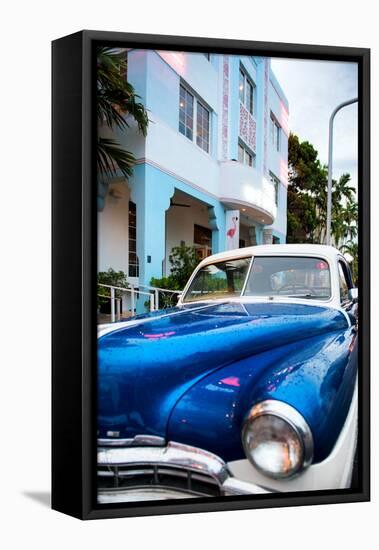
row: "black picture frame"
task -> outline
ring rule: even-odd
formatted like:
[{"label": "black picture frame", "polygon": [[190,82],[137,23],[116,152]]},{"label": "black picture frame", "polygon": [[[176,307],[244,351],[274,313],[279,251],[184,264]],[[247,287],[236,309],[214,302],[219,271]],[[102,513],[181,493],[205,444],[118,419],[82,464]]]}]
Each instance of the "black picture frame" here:
[{"label": "black picture frame", "polygon": [[[83,519],[88,519],[275,507],[366,501],[370,499],[370,226],[370,50],[361,48],[292,44],[235,40],[93,31],[85,30],[54,41],[52,47],[52,138],[52,213],[53,277],[52,297],[52,506],[55,510]],[[131,47],[188,51],[209,51],[217,53],[244,53],[302,59],[352,61],[358,63],[359,87],[358,123],[359,143],[359,246],[360,300],[359,437],[358,441],[359,489],[327,490],[304,493],[277,494],[193,500],[109,505],[97,505],[96,500],[96,281],[96,188],[93,183],[95,171],[93,149],[96,132],[95,121],[94,46],[101,43],[114,46],[125,44]]]}]

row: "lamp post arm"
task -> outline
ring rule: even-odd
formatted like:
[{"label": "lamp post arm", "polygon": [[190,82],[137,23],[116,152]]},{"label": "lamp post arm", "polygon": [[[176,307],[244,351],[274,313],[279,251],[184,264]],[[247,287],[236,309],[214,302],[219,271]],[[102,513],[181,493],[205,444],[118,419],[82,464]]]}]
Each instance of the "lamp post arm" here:
[{"label": "lamp post arm", "polygon": [[327,200],[327,212],[326,235],[326,244],[330,246],[331,240],[331,225],[332,203],[332,177],[333,165],[332,167],[333,159],[333,131],[334,119],[336,115],[342,108],[352,104],[358,102],[358,97],[350,100],[343,102],[336,107],[333,111],[330,117],[329,122],[329,134],[328,157],[328,177]]}]

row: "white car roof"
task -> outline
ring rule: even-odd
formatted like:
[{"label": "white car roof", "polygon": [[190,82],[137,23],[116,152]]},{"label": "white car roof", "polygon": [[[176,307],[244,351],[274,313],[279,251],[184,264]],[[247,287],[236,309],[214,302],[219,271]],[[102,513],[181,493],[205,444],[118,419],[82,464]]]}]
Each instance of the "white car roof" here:
[{"label": "white car roof", "polygon": [[[349,318],[341,307],[339,282],[338,273],[338,258],[344,255],[334,247],[326,245],[308,244],[277,244],[275,245],[260,245],[236,249],[215,254],[204,259],[197,267],[187,283],[179,300],[181,304],[184,303],[183,299],[188,291],[196,274],[202,267],[212,263],[240,258],[255,256],[307,256],[319,258],[325,260],[329,263],[331,276],[331,296],[329,300],[312,301],[312,305],[317,304],[324,307],[333,307],[339,309],[346,317],[350,325]],[[267,300],[267,297],[245,296],[231,297],[230,301],[260,301]],[[310,305],[309,300],[291,298],[294,302]],[[276,301],[288,302],[288,298],[284,297],[282,298],[276,298]]]},{"label": "white car roof", "polygon": [[254,255],[261,256],[295,255],[306,256],[319,256],[333,262],[337,256],[342,256],[341,252],[334,247],[326,245],[316,244],[272,244],[270,245],[259,245],[226,251],[212,255],[206,258],[199,264],[199,268],[210,263],[237,258],[249,257]]}]

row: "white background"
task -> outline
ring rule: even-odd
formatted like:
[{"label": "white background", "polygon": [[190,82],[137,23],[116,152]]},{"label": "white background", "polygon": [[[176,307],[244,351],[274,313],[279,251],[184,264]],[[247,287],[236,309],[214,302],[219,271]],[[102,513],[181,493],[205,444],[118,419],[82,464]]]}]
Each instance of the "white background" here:
[{"label": "white background", "polygon": [[[359,548],[365,538],[370,549],[377,544],[379,509],[377,499],[378,353],[373,349],[372,373],[373,377],[373,503],[326,506],[82,522],[52,511],[46,504],[50,481],[50,41],[83,28],[92,29],[306,43],[372,47],[372,100],[373,148],[372,205],[378,204],[377,176],[378,140],[378,18],[373,1],[261,1],[217,2],[168,0],[140,1],[68,0],[53,2],[8,0],[2,2],[1,13],[0,102],[1,176],[0,214],[1,232],[1,370],[0,387],[1,425],[0,542],[3,548],[89,548],[231,548]],[[378,260],[373,248],[373,290],[377,285]],[[378,330],[378,318],[374,314],[372,334],[374,346]],[[378,215],[373,218],[372,235],[378,235]],[[373,312],[378,310],[377,293],[373,292]]]}]

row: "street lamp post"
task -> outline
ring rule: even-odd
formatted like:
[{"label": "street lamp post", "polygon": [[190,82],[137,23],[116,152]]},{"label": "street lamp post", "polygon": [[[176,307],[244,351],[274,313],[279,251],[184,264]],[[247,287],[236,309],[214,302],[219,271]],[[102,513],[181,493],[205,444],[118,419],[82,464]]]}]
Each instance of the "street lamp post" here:
[{"label": "street lamp post", "polygon": [[339,110],[346,106],[350,105],[358,101],[358,97],[353,99],[349,100],[342,103],[337,106],[332,113],[329,120],[329,136],[328,159],[328,177],[327,200],[327,212],[326,235],[326,244],[330,246],[331,238],[331,225],[332,203],[332,172],[333,150],[333,125],[335,116]]}]

